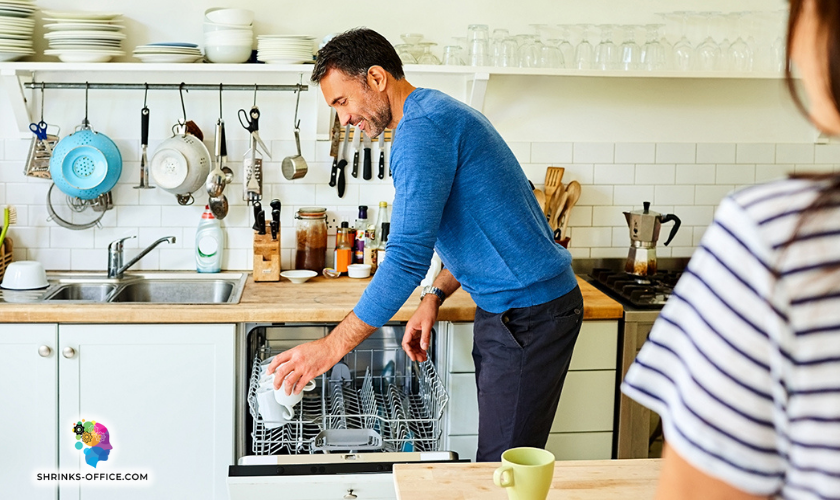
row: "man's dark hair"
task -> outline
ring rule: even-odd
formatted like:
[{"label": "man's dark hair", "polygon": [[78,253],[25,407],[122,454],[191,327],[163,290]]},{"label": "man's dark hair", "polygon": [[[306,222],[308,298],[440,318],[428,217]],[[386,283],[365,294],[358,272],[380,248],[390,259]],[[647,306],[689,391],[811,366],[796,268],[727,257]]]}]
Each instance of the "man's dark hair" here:
[{"label": "man's dark hair", "polygon": [[402,62],[393,46],[382,35],[368,28],[355,28],[336,36],[318,51],[317,59],[310,80],[317,85],[329,70],[337,69],[349,76],[365,80],[369,68],[373,66],[380,66],[397,80],[404,78]]}]

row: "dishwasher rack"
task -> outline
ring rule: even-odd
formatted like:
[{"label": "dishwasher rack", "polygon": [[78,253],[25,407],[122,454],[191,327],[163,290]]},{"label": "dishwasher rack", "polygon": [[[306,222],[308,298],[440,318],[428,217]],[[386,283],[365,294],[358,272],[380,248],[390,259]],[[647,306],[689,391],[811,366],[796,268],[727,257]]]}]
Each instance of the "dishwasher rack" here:
[{"label": "dishwasher rack", "polygon": [[[384,347],[352,350],[342,361],[346,368],[339,364],[316,380],[316,389],[306,393],[295,409],[295,415],[292,420],[272,429],[268,429],[259,411],[256,395],[263,365],[278,352],[263,346],[255,357],[250,378],[248,397],[249,410],[253,418],[252,439],[252,453],[256,455],[303,454],[343,450],[350,451],[362,450],[399,452],[412,451],[435,451],[439,450],[442,415],[449,398],[431,361],[413,363],[401,348]],[[354,449],[331,446],[324,437],[332,430],[356,429],[356,435],[370,435],[366,446]]]}]

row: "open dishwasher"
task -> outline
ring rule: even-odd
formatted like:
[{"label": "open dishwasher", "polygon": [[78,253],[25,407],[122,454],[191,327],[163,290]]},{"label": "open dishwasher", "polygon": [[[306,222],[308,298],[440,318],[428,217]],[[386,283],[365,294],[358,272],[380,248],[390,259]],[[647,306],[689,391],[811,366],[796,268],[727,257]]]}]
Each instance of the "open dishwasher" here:
[{"label": "open dishwasher", "polygon": [[412,363],[400,346],[404,331],[404,326],[386,326],[379,329],[330,370],[316,379],[315,389],[304,393],[291,419],[280,421],[265,421],[260,411],[257,391],[264,368],[275,355],[300,344],[326,335],[335,325],[249,325],[242,348],[244,353],[243,388],[247,386],[247,398],[238,424],[244,426],[244,448],[235,465],[229,467],[228,488],[231,500],[259,499],[394,499],[395,495],[391,471],[394,463],[451,461],[459,459],[455,453],[440,451],[442,415],[448,399],[432,359],[422,363]]}]

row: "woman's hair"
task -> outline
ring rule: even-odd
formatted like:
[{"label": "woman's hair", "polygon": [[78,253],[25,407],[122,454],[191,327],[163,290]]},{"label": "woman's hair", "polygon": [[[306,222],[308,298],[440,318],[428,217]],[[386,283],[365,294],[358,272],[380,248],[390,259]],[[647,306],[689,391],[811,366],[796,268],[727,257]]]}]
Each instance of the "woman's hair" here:
[{"label": "woman's hair", "polygon": [[[827,59],[825,64],[828,88],[832,105],[840,114],[840,3],[836,0],[790,0],[790,12],[787,31],[785,77],[788,88],[797,106],[807,118],[813,122],[801,98],[795,81],[792,75],[791,51],[795,30],[800,20],[806,2],[813,2],[813,8],[817,18],[818,30],[818,40],[825,42]],[[840,201],[840,175],[835,174],[809,175],[792,175],[792,177],[827,181],[827,185],[810,206],[803,210],[801,218],[793,235],[785,244],[785,247],[797,241],[803,227],[811,218],[810,216],[828,207],[837,206]]]}]

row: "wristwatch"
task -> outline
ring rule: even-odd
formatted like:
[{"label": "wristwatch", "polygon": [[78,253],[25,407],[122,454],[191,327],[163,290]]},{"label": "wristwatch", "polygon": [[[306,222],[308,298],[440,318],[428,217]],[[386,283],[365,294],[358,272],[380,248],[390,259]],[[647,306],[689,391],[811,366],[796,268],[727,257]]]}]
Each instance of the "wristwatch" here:
[{"label": "wristwatch", "polygon": [[426,295],[430,293],[436,295],[439,299],[441,304],[443,303],[446,297],[445,293],[440,289],[433,286],[425,286],[422,290],[420,297],[421,301]]}]

